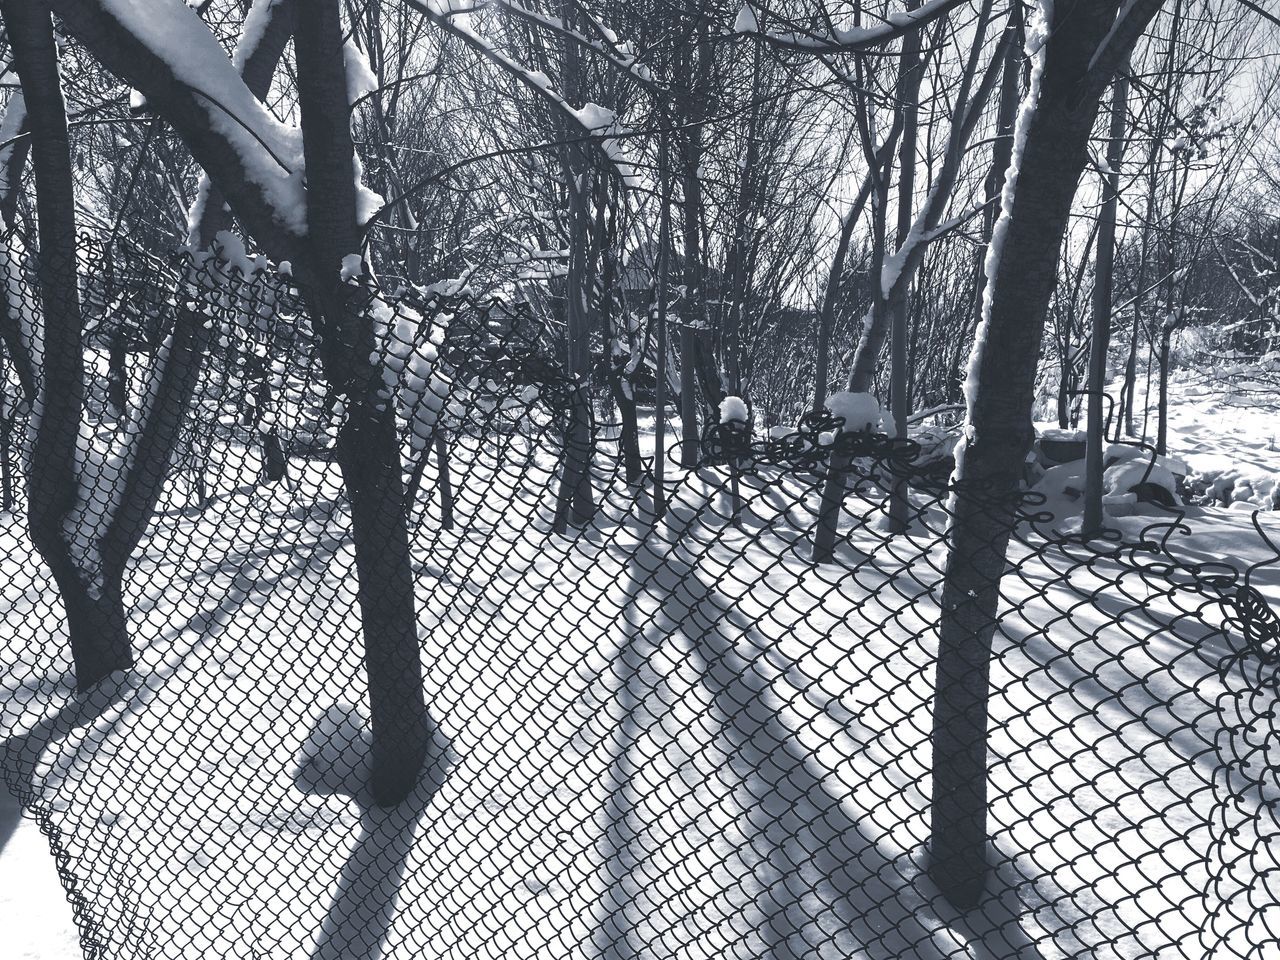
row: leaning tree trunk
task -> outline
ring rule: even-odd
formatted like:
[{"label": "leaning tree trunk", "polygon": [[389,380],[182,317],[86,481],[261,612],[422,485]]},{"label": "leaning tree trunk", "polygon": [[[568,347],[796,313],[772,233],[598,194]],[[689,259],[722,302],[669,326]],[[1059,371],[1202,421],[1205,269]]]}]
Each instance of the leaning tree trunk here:
[{"label": "leaning tree trunk", "polygon": [[94,589],[74,559],[62,523],[77,504],[80,482],[76,451],[84,394],[84,370],[76,264],[74,197],[65,105],[62,95],[50,11],[42,0],[5,0],[0,4],[27,107],[31,158],[35,171],[39,238],[38,283],[43,316],[43,343],[23,345],[40,363],[32,365],[36,381],[36,432],[30,455],[28,522],[32,541],[53,574],[66,609],[70,644],[78,689],[86,690],[110,673],[133,665],[121,595],[115,588]]},{"label": "leaning tree trunk", "polygon": [[[815,525],[812,558],[815,563],[829,563],[834,559],[839,530],[839,520],[845,497],[845,473],[849,466],[848,457],[842,454],[834,454],[821,490],[817,521]],[[868,311],[848,381],[848,389],[853,392],[869,392],[874,376],[874,361],[883,345],[886,329],[884,314],[886,303],[877,290],[873,292],[873,299]],[[872,195],[872,275],[878,283],[877,265],[883,263],[885,248],[885,209],[889,171],[887,164],[879,173]],[[862,358],[872,358],[868,363]]]},{"label": "leaning tree trunk", "polygon": [[341,259],[359,249],[354,172],[354,152],[349,123],[342,33],[337,0],[324,0],[297,20],[295,44],[307,183],[307,222],[318,279],[306,293],[320,321],[322,357],[330,383],[346,398],[346,417],[337,434],[336,453],[349,499],[372,726],[372,792],[379,805],[397,804],[411,792],[427,750],[424,692],[408,534],[403,507],[405,494],[393,405],[378,400],[382,374],[370,357],[377,355],[372,320],[356,301],[358,291],[340,280]]},{"label": "leaning tree trunk", "polygon": [[[100,562],[90,578],[68,555],[52,566],[67,606],[73,652],[87,649],[94,663],[82,665],[83,657],[77,652],[77,679],[82,687],[92,682],[95,675],[127,666],[131,659],[123,600],[123,579],[126,566],[155,511],[210,337],[202,315],[188,300],[199,295],[201,278],[189,275],[179,293],[173,331],[159,354],[143,404],[130,415],[125,409],[119,382],[112,402],[126,419],[123,442],[127,444],[130,469],[107,496],[113,508],[102,518],[98,529],[79,532],[94,543]],[[270,7],[270,20],[250,51],[237,51],[237,60],[247,83],[260,100],[265,96],[292,22],[284,14],[292,8],[291,0]],[[141,69],[140,78],[148,76],[146,58],[130,54],[128,43],[111,37],[116,25],[95,16],[92,7],[74,5],[61,11],[68,25],[77,28],[85,42],[112,61]],[[230,215],[219,196],[197,216],[197,235],[208,243],[218,230],[230,225]],[[166,103],[164,94],[172,88],[147,84],[149,102]],[[78,352],[59,351],[57,358],[71,358],[82,365]],[[91,651],[104,645],[114,651],[108,658]],[[74,275],[60,284],[74,295]],[[189,115],[168,104],[172,114],[189,120]],[[46,349],[46,376],[51,355]]]},{"label": "leaning tree trunk", "polygon": [[967,439],[959,450],[942,599],[933,734],[934,759],[930,874],[950,901],[963,909],[979,901],[986,876],[987,767],[986,762],[990,660],[1008,544],[1015,522],[1024,460],[1034,437],[1031,416],[1044,323],[1062,241],[1102,92],[1159,6],[1159,0],[1125,3],[1125,17],[1113,29],[1120,0],[1082,0],[1070,6],[1057,4],[1017,132],[1023,148],[1006,181],[1001,219],[989,251],[985,317],[971,358]]}]

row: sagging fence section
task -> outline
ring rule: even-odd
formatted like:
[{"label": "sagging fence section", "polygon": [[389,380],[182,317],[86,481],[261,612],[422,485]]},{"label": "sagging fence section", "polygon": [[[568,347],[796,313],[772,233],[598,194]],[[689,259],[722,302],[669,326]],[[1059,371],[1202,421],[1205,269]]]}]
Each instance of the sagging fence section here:
[{"label": "sagging fence section", "polygon": [[[1073,538],[1032,496],[1007,505],[1014,522],[986,682],[986,886],[971,910],[952,907],[929,878],[940,830],[934,809],[935,705],[958,678],[938,675],[937,656],[952,502],[983,491],[958,489],[914,442],[851,429],[827,411],[759,437],[732,420],[706,431],[696,467],[653,474],[655,411],[639,405],[627,436],[591,387],[563,375],[554,330],[521,305],[478,296],[459,283],[390,292],[365,284],[352,299],[375,333],[373,391],[396,425],[401,511],[378,521],[407,537],[424,710],[415,729],[424,756],[401,803],[381,803],[371,787],[379,752],[379,677],[371,665],[348,483],[336,447],[351,398],[329,381],[305,302],[285,276],[229,247],[217,258],[164,261],[85,239],[81,416],[70,462],[76,499],[59,513],[57,532],[87,603],[115,603],[129,655],[89,689],[78,690],[66,588],[29,534],[32,476],[52,476],[41,416],[56,383],[42,380],[42,321],[26,260],[10,241],[5,347],[1,756],[5,780],[49,837],[89,958],[607,957],[611,958],[1266,957],[1280,945],[1280,785],[1276,772],[1277,567],[1262,519],[1232,514],[1238,552],[1216,557],[1179,512],[1129,519],[1104,539]],[[150,505],[122,563],[123,505]]]}]

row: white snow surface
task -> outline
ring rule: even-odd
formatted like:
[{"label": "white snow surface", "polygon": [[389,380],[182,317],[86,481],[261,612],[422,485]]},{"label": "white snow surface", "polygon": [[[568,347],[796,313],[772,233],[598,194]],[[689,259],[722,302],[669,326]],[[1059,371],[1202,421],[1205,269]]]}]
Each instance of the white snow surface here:
[{"label": "white snow surface", "polygon": [[739,397],[730,395],[721,400],[719,407],[720,413],[720,420],[721,424],[734,423],[747,423],[749,419],[748,409],[744,400]]},{"label": "white snow surface", "polygon": [[348,38],[344,45],[344,60],[347,79],[348,101],[351,105],[363,97],[377,90],[379,85],[368,58],[364,51]]},{"label": "white snow surface", "polygon": [[3,932],[5,960],[84,960],[71,910],[59,881],[47,841],[40,833],[34,820],[22,816],[18,803],[0,782],[0,928]]},{"label": "white snow surface", "polygon": [[[804,551],[816,504],[812,484],[743,475],[738,522],[727,521],[725,479],[695,474],[674,493],[669,523],[655,528],[623,487],[602,508],[615,521],[582,538],[554,536],[547,522],[559,455],[524,413],[500,442],[456,438],[450,448],[459,527],[440,532],[436,464],[423,479],[428,519],[413,541],[426,691],[434,723],[432,772],[401,809],[379,812],[359,790],[367,745],[351,553],[335,464],[295,461],[296,487],[253,487],[253,450],[219,440],[213,504],[201,514],[176,486],[141,551],[128,591],[139,664],[92,698],[71,694],[60,607],[14,516],[0,517],[5,575],[0,590],[0,716],[6,730],[31,731],[32,789],[54,818],[79,883],[108,882],[116,899],[90,902],[108,945],[149,937],[185,957],[351,957],[344,938],[374,936],[388,960],[598,956],[622,924],[638,955],[696,960],[801,955],[818,960],[1235,957],[1232,920],[1248,916],[1247,898],[1280,895],[1256,875],[1275,860],[1277,834],[1257,812],[1280,791],[1266,776],[1271,739],[1254,726],[1272,705],[1242,671],[1218,672],[1233,640],[1198,594],[1153,591],[1145,577],[1108,561],[1077,565],[1061,550],[1031,559],[1016,542],[992,672],[992,901],[967,919],[941,904],[923,871],[930,782],[929,709],[944,515],[913,492],[921,516],[890,551],[856,497],[843,518],[840,564],[814,567]],[[1180,556],[1244,566],[1275,556],[1242,513],[1187,507],[1190,533],[1174,537]],[[1280,605],[1280,569],[1262,568],[1253,585]],[[1254,775],[1216,770],[1212,755],[1251,757]],[[1118,519],[1135,536],[1153,516]],[[157,902],[164,905],[131,916],[121,904]]]},{"label": "white snow surface", "polygon": [[850,432],[873,431],[880,429],[882,416],[878,401],[871,393],[847,391],[839,391],[828,396],[825,402],[826,408],[832,415],[843,418],[843,430]]}]

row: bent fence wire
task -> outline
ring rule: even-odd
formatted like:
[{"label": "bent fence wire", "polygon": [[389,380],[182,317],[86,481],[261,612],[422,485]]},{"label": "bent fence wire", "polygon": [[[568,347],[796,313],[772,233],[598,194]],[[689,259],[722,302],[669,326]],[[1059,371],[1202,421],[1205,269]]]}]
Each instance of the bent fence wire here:
[{"label": "bent fence wire", "polygon": [[[332,447],[343,401],[325,386],[305,309],[288,281],[245,257],[161,262],[87,239],[82,265],[88,369],[78,462],[81,498],[63,528],[89,577],[97,527],[116,504],[137,433],[155,427],[147,402],[182,304],[204,319],[203,356],[156,510],[124,576],[122,599],[135,664],[77,693],[62,600],[28,535],[21,488],[35,429],[11,362],[6,383],[7,461],[15,473],[3,525],[3,772],[49,840],[89,958],[599,958],[1266,957],[1280,944],[1277,802],[1277,621],[1266,600],[1278,567],[1196,554],[1172,513],[1138,534],[1087,543],[1062,535],[1028,498],[1011,542],[991,670],[989,880],[982,902],[964,914],[947,905],[926,877],[935,663],[950,497],[961,495],[905,441],[839,433],[839,421],[812,414],[789,435],[757,440],[731,425],[708,432],[698,468],[668,471],[666,516],[655,518],[652,480],[625,482],[617,428],[585,414],[583,394],[559,371],[550,335],[519,306],[471,298],[465,290],[365,292],[401,437],[431,750],[411,796],[393,808],[374,805],[367,791],[370,731],[349,513]],[[832,562],[812,561],[833,448],[846,487]],[[12,268],[6,322],[30,338],[38,312],[31,277]],[[889,488],[908,486],[909,529],[888,534]],[[640,418],[650,457],[653,422]]]}]

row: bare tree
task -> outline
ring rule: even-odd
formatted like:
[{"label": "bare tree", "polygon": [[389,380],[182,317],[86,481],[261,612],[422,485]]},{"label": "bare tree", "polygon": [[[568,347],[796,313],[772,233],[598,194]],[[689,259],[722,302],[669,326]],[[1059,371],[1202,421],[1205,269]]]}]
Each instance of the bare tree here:
[{"label": "bare tree", "polygon": [[1087,0],[1067,8],[1055,4],[1036,30],[1037,64],[1016,133],[1017,150],[1005,183],[1001,215],[988,254],[984,316],[971,357],[966,435],[958,454],[943,594],[933,727],[934,773],[932,803],[931,875],[951,902],[968,907],[979,899],[986,876],[987,763],[986,756],[990,658],[1009,538],[1014,527],[1023,460],[1033,441],[1031,414],[1044,319],[1057,268],[1059,251],[1103,92],[1159,9],[1160,0]]}]

